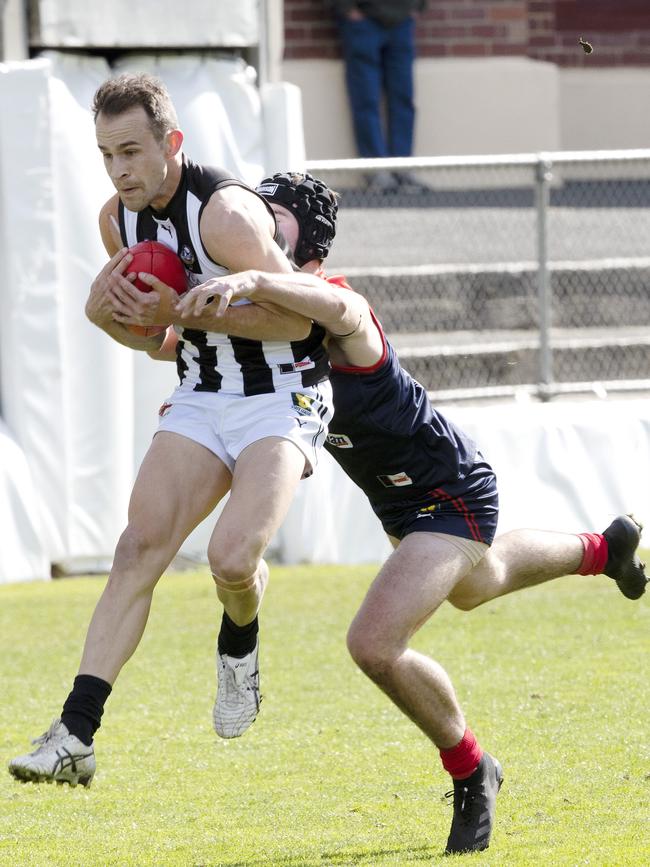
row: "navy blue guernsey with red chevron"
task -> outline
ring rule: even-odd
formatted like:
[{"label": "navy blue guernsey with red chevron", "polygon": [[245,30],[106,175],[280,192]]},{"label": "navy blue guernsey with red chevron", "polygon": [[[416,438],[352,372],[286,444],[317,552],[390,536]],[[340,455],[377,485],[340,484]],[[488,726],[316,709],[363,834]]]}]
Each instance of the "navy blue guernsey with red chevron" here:
[{"label": "navy blue guernsey with red chevron", "polygon": [[385,348],[383,359],[371,368],[347,368],[334,366],[330,375],[335,409],[325,446],[350,478],[364,491],[387,533],[399,539],[413,531],[441,532],[491,544],[496,530],[498,503],[494,473],[479,453],[473,440],[431,406],[424,388],[400,366],[395,350],[384,336]]},{"label": "navy blue guernsey with red chevron", "polygon": [[[326,379],[329,372],[329,361],[323,344],[324,330],[315,324],[306,339],[299,341],[260,341],[175,326],[180,338],[177,345],[177,367],[181,391],[201,391],[253,395],[313,386]],[[213,193],[230,185],[251,189],[221,169],[199,165],[184,157],[181,181],[173,197],[162,212],[148,207],[139,212],[129,211],[119,202],[119,224],[123,242],[129,247],[142,240],[156,240],[175,250],[185,265],[189,286],[197,285],[212,277],[222,276],[230,272],[225,266],[213,261],[204,246],[199,230],[201,214]],[[261,199],[271,214],[270,207],[264,198],[250,189],[251,194]],[[283,247],[283,237],[277,231],[276,240]],[[243,299],[236,304],[250,302]]]}]

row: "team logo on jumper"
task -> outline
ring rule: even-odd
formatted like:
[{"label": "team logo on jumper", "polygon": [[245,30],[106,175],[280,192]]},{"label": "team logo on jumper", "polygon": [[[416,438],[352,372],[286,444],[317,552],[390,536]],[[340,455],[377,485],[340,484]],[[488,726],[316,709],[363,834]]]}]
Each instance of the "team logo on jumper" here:
[{"label": "team logo on jumper", "polygon": [[167,415],[172,407],[172,403],[163,403],[160,407],[158,413],[160,417],[163,417]]},{"label": "team logo on jumper", "polygon": [[187,274],[188,280],[188,289],[200,285],[203,280],[202,275],[189,271]]},{"label": "team logo on jumper", "polygon": [[297,362],[289,363],[279,363],[278,367],[281,374],[287,374],[315,368],[315,362],[309,358]]},{"label": "team logo on jumper", "polygon": [[348,435],[342,434],[328,433],[326,440],[329,445],[337,448],[346,449],[353,448],[353,444]]},{"label": "team logo on jumper", "polygon": [[384,487],[401,486],[413,485],[413,480],[404,472],[400,472],[395,474],[379,475],[376,477]]},{"label": "team logo on jumper", "polygon": [[180,260],[188,267],[192,267],[195,263],[195,256],[193,252],[189,246],[185,244],[182,247],[179,253]]},{"label": "team logo on jumper", "polygon": [[312,411],[312,406],[314,402],[314,398],[308,396],[302,393],[292,392],[292,402],[297,412],[302,415],[309,415]]}]

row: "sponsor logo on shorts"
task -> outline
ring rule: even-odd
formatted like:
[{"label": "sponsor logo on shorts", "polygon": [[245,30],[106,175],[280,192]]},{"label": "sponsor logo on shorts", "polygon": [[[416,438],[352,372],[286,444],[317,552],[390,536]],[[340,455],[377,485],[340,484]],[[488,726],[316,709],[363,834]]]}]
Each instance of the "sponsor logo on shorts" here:
[{"label": "sponsor logo on shorts", "polygon": [[314,398],[299,392],[292,392],[292,402],[297,412],[302,415],[308,415],[312,413],[312,409],[314,402]]},{"label": "sponsor logo on shorts", "polygon": [[413,485],[413,480],[404,472],[399,472],[401,473],[382,475],[378,475],[377,478],[384,487],[401,486]]},{"label": "sponsor logo on shorts", "polygon": [[163,417],[167,415],[171,409],[173,405],[170,403],[163,403],[160,407],[158,413],[160,417]]},{"label": "sponsor logo on shorts", "polygon": [[353,448],[353,443],[347,435],[343,434],[329,433],[326,439],[327,443],[331,446],[344,449]]},{"label": "sponsor logo on shorts", "polygon": [[281,374],[287,374],[315,368],[315,363],[312,359],[308,358],[301,361],[290,363],[281,363],[277,365]]},{"label": "sponsor logo on shorts", "polygon": [[439,504],[432,504],[432,505],[419,509],[416,518],[433,517],[432,513],[439,509]]}]

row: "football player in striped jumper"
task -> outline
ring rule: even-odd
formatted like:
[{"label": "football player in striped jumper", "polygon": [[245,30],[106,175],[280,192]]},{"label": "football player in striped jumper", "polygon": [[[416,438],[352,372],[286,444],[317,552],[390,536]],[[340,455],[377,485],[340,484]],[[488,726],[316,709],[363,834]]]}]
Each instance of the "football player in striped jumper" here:
[{"label": "football player in striped jumper", "polygon": [[[323,343],[324,329],[301,315],[275,306],[244,301],[206,329],[186,320],[170,338],[181,383],[161,407],[159,426],[137,476],[130,501],[127,526],[117,544],[110,576],[91,620],[77,677],[60,715],[39,740],[37,749],[10,762],[9,771],[21,780],[91,784],[95,770],[94,737],[115,679],[138,645],[145,628],[155,585],[190,532],[230,493],[209,541],[208,558],[224,612],[217,650],[218,687],[212,722],[221,737],[237,737],[252,724],[260,708],[257,613],[269,575],[263,552],[285,516],[299,480],[313,472],[332,411],[328,356]],[[162,82],[152,76],[127,74],[106,81],[96,92],[93,107],[98,148],[116,192],[101,209],[98,225],[110,260],[93,282],[85,309],[89,320],[123,345],[164,357],[164,332],[152,337],[134,333],[126,323],[141,307],[153,316],[154,324],[167,324],[173,320],[156,293],[141,293],[123,275],[131,259],[126,247],[146,239],[166,243],[184,262],[190,285],[248,268],[289,273],[293,268],[280,247],[274,215],[266,200],[224,171],[194,164],[182,152],[183,137],[172,102]]]},{"label": "football player in striped jumper", "polygon": [[[489,845],[497,796],[503,777],[499,762],[483,749],[467,725],[449,677],[436,661],[408,647],[411,637],[445,600],[466,611],[497,597],[568,574],[604,574],[614,579],[623,595],[633,600],[643,595],[648,578],[636,553],[641,529],[629,516],[618,516],[602,534],[583,533],[578,535],[534,530],[517,530],[495,537],[498,506],[495,476],[473,441],[429,404],[425,389],[400,367],[397,356],[368,303],[340,277],[325,279],[321,264],[334,239],[336,215],[328,205],[331,193],[324,184],[304,174],[278,174],[263,181],[258,190],[271,204],[301,272],[281,275],[251,271],[212,281],[191,291],[177,305],[185,316],[220,316],[236,298],[278,304],[321,323],[328,330],[335,411],[325,447],[367,496],[395,548],[375,579],[348,631],[348,649],[359,666],[438,748],[443,766],[453,778],[454,813],[446,853],[482,850]],[[312,256],[314,238],[319,242],[320,256]]]}]

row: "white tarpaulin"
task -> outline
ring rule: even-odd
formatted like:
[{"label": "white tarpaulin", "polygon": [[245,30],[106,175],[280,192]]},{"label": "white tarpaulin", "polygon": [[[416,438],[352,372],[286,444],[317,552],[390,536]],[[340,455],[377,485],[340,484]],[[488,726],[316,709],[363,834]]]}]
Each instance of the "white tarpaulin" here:
[{"label": "white tarpaulin", "polygon": [[85,0],[31,0],[32,11],[30,41],[37,46],[55,48],[127,47],[155,49],[160,46],[187,47],[197,50],[203,47],[242,47],[255,45],[259,42],[258,23],[258,0],[186,0],[180,5],[174,0],[115,0],[103,5],[99,15],[96,3]]},{"label": "white tarpaulin", "polygon": [[0,581],[24,581],[48,577],[50,573],[50,559],[42,538],[40,492],[36,488],[25,455],[0,419],[0,525],[2,529],[2,543],[0,547]]},{"label": "white tarpaulin", "polygon": [[[50,52],[40,60],[0,65],[0,270],[0,382],[1,416],[12,436],[12,449],[19,447],[37,485],[40,541],[48,563],[110,556],[124,523],[135,467],[147,447],[158,405],[175,384],[173,366],[156,365],[111,341],[85,319],[84,306],[91,281],[107,260],[96,225],[100,207],[113,192],[97,149],[90,106],[96,87],[112,73],[104,59]],[[189,55],[151,57],[140,55],[118,65],[117,70],[152,71],[164,79],[177,106],[188,154],[197,161],[220,165],[253,185],[276,167],[268,164],[267,146],[275,158],[301,155],[301,128],[293,88],[279,84],[259,94],[246,64],[231,58],[220,60]],[[3,533],[3,553],[0,583],[24,577],[25,541],[31,533]],[[263,105],[268,94],[277,109],[270,124]],[[34,566],[34,577],[48,577],[37,557],[27,558]],[[285,148],[275,139],[291,126],[295,132]],[[21,490],[2,469],[0,484]]]}]

